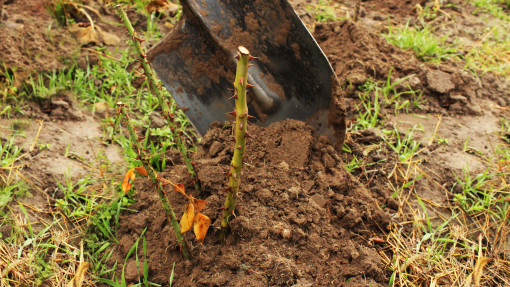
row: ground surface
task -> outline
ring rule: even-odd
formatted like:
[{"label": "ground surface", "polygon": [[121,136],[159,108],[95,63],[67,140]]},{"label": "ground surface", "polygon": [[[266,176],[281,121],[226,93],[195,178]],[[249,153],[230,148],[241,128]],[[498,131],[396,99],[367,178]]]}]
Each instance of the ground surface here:
[{"label": "ground surface", "polygon": [[[203,244],[196,241],[189,232],[185,236],[191,250],[191,260],[184,260],[158,197],[147,179],[137,178],[134,185],[136,201],[119,215],[115,239],[97,250],[85,239],[87,251],[80,250],[80,242],[91,230],[94,214],[77,215],[67,212],[63,204],[71,192],[80,193],[80,180],[97,178],[80,202],[86,204],[93,198],[114,198],[127,167],[121,154],[129,145],[120,148],[109,129],[115,101],[89,102],[77,91],[43,90],[49,96],[27,99],[21,113],[14,111],[0,120],[2,146],[15,134],[14,144],[23,150],[17,165],[1,169],[4,183],[24,179],[32,196],[18,196],[2,208],[0,271],[3,285],[25,286],[34,282],[48,286],[71,280],[82,262],[96,259],[79,259],[81,253],[91,257],[105,251],[104,264],[115,270],[108,273],[93,263],[84,282],[89,286],[99,285],[97,278],[125,278],[129,284],[144,279],[143,259],[148,263],[148,281],[167,286],[174,262],[174,286],[386,286],[390,283],[401,286],[462,286],[471,279],[476,286],[477,277],[469,274],[480,269],[481,286],[504,286],[509,284],[508,267],[510,244],[508,225],[508,177],[510,156],[508,148],[510,90],[508,66],[489,72],[478,70],[480,60],[469,62],[469,58],[497,27],[508,27],[506,20],[481,11],[470,2],[458,1],[441,2],[434,19],[421,15],[437,1],[388,1],[362,1],[358,22],[352,21],[357,2],[291,1],[297,13],[308,26],[329,60],[340,82],[347,110],[348,133],[343,151],[337,151],[328,139],[318,136],[303,122],[289,120],[266,127],[251,126],[240,197],[231,233],[223,246],[217,241],[226,185],[225,175],[232,155],[231,127],[215,123],[198,145],[193,157],[208,207],[202,212],[212,218],[212,225]],[[22,91],[29,75],[69,68],[74,63],[83,68],[101,64],[93,47],[97,45],[105,46],[107,50],[127,49],[125,31],[118,26],[112,5],[89,4],[102,18],[89,11],[102,32],[94,42],[78,44],[83,39],[56,25],[39,1],[6,1],[0,31],[7,36],[0,46],[0,59],[4,64],[2,81],[13,85],[1,91],[5,94]],[[389,43],[381,34],[407,23],[422,25],[424,20],[440,36],[447,35],[443,45],[462,44],[456,55],[437,61],[421,58],[411,50],[403,50]],[[159,175],[193,189],[178,153],[167,150],[167,166]],[[55,250],[42,257],[60,268],[36,269],[32,263],[36,244],[50,238]],[[485,173],[494,174],[476,196],[490,203],[475,209],[465,185],[483,183]],[[129,18],[139,20],[134,28],[147,31],[146,17],[130,9]],[[179,218],[185,202],[178,193],[169,197]],[[131,251],[143,231],[147,249],[138,246],[135,257]],[[93,86],[108,85],[108,79],[88,77]],[[151,116],[151,127],[163,119],[157,113]],[[170,27],[161,21],[159,29],[164,32]],[[336,16],[326,22],[318,22],[320,17]],[[72,182],[77,183],[74,189],[62,188]],[[482,266],[478,266],[481,258],[489,258]],[[58,249],[70,251],[61,256]],[[60,219],[47,231],[45,227]],[[510,57],[507,50],[500,58]]]}]

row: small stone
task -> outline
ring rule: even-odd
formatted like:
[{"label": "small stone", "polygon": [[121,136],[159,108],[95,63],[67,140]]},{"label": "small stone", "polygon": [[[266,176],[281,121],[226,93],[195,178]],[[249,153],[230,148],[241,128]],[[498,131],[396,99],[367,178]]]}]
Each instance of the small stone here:
[{"label": "small stone", "polygon": [[430,89],[436,92],[444,94],[449,92],[455,88],[451,75],[442,71],[436,70],[430,70],[426,75],[428,85]]},{"label": "small stone", "polygon": [[467,103],[468,99],[464,96],[457,94],[453,95],[450,95],[450,99],[461,102],[466,103]]},{"label": "small stone", "polygon": [[291,238],[292,234],[291,230],[288,228],[284,228],[282,231],[281,236],[282,234],[282,237],[288,240]]},{"label": "small stone", "polygon": [[294,186],[290,188],[289,188],[288,192],[291,199],[296,199],[298,198],[301,191],[301,188]]},{"label": "small stone", "polygon": [[278,165],[278,169],[279,168],[283,170],[288,171],[289,169],[289,164],[284,161],[283,161]]},{"label": "small stone", "polygon": [[69,108],[69,104],[66,102],[62,100],[52,99],[51,102],[51,104],[56,106],[65,108],[65,109]]},{"label": "small stone", "polygon": [[483,112],[481,107],[479,105],[472,103],[474,104],[467,105],[468,110],[473,114],[476,115],[482,115]]}]

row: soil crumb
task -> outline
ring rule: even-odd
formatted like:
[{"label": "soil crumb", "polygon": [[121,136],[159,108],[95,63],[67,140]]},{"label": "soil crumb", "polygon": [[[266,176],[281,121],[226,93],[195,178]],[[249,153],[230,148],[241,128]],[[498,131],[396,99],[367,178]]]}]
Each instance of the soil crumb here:
[{"label": "soil crumb", "polygon": [[[250,132],[253,137],[248,144],[236,216],[231,225],[232,231],[225,244],[220,244],[217,239],[220,231],[221,211],[225,198],[226,178],[224,173],[228,168],[233,151],[230,128],[215,121],[204,137],[194,158],[207,205],[204,213],[213,220],[204,244],[198,243],[190,232],[185,234],[191,250],[191,260],[184,262],[158,197],[146,179],[136,179],[137,203],[129,207],[133,212],[124,213],[118,235],[120,243],[115,248],[112,258],[122,264],[129,250],[146,227],[147,250],[149,266],[149,279],[153,282],[167,286],[173,262],[177,262],[174,281],[175,286],[358,286],[362,282],[372,282],[373,286],[384,286],[388,275],[375,248],[367,238],[380,234],[390,223],[389,217],[364,187],[345,170],[339,156],[327,138],[314,135],[311,127],[300,121],[286,120],[266,127],[250,126]],[[168,169],[160,175],[172,181],[186,183],[191,191],[184,166],[176,165]],[[181,196],[169,191],[173,207],[180,218],[185,203]],[[136,281],[142,270],[133,267],[134,256],[127,260],[126,277]]]}]

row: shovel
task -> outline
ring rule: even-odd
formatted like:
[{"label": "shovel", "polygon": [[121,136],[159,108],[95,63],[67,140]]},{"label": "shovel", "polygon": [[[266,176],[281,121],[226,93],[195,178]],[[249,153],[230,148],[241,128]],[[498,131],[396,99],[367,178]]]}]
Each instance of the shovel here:
[{"label": "shovel", "polygon": [[183,17],[176,27],[148,52],[148,58],[160,79],[178,104],[184,111],[198,132],[203,136],[213,121],[224,122],[227,118],[225,114],[234,110],[234,100],[228,100],[234,95],[231,91],[236,68],[234,56],[238,46],[244,46],[259,59],[252,61],[248,83],[255,85],[248,89],[248,105],[251,115],[256,118],[256,123],[266,126],[270,123],[290,118],[306,121],[314,127],[319,134],[328,136],[342,142],[345,132],[345,124],[342,112],[335,112],[333,123],[329,112],[332,98],[339,98],[337,80],[333,70],[326,57],[304,25],[286,0],[181,0],[183,11]]}]

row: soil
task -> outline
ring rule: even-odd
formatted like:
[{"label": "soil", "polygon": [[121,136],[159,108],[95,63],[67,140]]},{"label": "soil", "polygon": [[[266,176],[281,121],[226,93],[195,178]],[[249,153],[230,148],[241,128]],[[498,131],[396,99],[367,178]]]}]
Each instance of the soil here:
[{"label": "soil", "polygon": [[[191,253],[191,260],[184,261],[158,197],[146,179],[139,178],[135,180],[136,202],[121,217],[117,238],[109,264],[117,264],[117,276],[124,270],[128,283],[136,283],[143,272],[132,255],[123,265],[128,252],[145,228],[150,281],[166,286],[175,261],[174,286],[387,286],[391,273],[383,261],[385,231],[408,218],[398,211],[417,205],[414,201],[403,207],[390,196],[395,192],[390,186],[401,181],[402,167],[389,148],[373,149],[384,144],[380,130],[372,129],[349,133],[345,141],[370,167],[348,173],[344,165],[352,159],[352,155],[338,152],[327,138],[318,135],[305,122],[286,120],[266,127],[251,125],[241,189],[231,233],[223,245],[218,242],[220,216],[226,192],[226,173],[232,155],[231,126],[214,123],[198,145],[198,150],[193,156],[207,205],[203,212],[212,219],[212,225],[203,244],[196,241],[190,232],[185,234]],[[416,181],[416,192],[425,200],[436,204],[428,215],[441,214],[450,202],[455,179],[467,166],[474,175],[488,168],[486,158],[490,157],[499,143],[500,118],[510,119],[510,84],[506,79],[489,73],[476,77],[464,70],[462,63],[454,61],[431,64],[420,62],[412,52],[401,50],[387,43],[379,34],[390,18],[393,23],[405,23],[414,16],[413,7],[427,1],[363,1],[360,22],[344,21],[315,25],[314,36],[329,59],[339,81],[348,109],[348,122],[354,117],[358,89],[366,80],[386,81],[390,72],[393,81],[410,76],[399,89],[410,88],[423,91],[423,109],[413,108],[409,114],[395,114],[389,107],[381,112],[389,118],[383,126],[387,129],[395,129],[402,134],[418,124],[423,128],[414,133],[414,139],[421,142],[419,160],[427,175]],[[24,116],[18,115],[16,119],[1,119],[1,142],[13,131],[24,132],[27,137],[16,142],[29,153],[22,161],[24,175],[33,182],[31,196],[22,200],[40,210],[52,209],[53,201],[63,195],[52,193],[58,182],[64,182],[67,175],[79,180],[91,172],[103,172],[84,163],[103,162],[123,163],[117,145],[105,144],[100,122],[106,115],[82,109],[70,93],[57,93],[46,100],[30,103]],[[16,73],[20,84],[33,71],[51,71],[66,67],[66,59],[76,51],[78,64],[86,66],[88,50],[84,49],[63,29],[51,26],[52,38],[45,32],[51,20],[38,1],[6,1],[4,8],[7,12],[0,27],[5,39],[0,46],[0,58],[10,73]],[[475,42],[484,25],[472,17],[473,7],[462,1],[451,1],[465,9],[445,8],[445,12],[456,13],[459,20],[451,30],[468,41]],[[168,168],[159,174],[166,179],[184,184],[193,193],[186,169],[176,152],[168,151]],[[176,214],[182,214],[185,202],[181,195],[168,190]],[[291,1],[306,23],[303,7],[312,1]],[[30,217],[36,228],[43,228],[41,217]],[[344,1],[346,11],[352,11],[357,1]],[[485,156],[464,151],[467,140],[471,149],[483,152]],[[121,33],[122,29],[103,24],[105,30]],[[448,139],[448,144],[438,145],[437,138]],[[138,258],[144,258],[143,249],[139,248]],[[501,249],[510,250],[508,241]],[[132,13],[129,18],[139,17]]]},{"label": "soil", "polygon": [[[233,152],[230,137],[231,129],[218,123],[214,124],[205,136],[194,158],[207,205],[203,212],[212,218],[212,225],[203,244],[191,243],[191,260],[185,264],[176,264],[175,286],[310,286],[341,286],[349,277],[353,285],[362,282],[385,282],[387,277],[379,256],[369,240],[387,227],[390,221],[389,212],[385,213],[367,190],[344,168],[339,156],[327,138],[315,136],[308,125],[291,119],[264,128],[253,126],[249,130],[253,138],[248,143],[240,198],[235,218],[232,222],[232,232],[224,244],[219,244],[217,239],[220,232],[221,210],[224,200],[226,181],[225,172]],[[147,181],[142,179],[136,183],[138,202],[130,207],[138,212],[124,214],[121,218],[120,243],[116,248],[112,259],[121,262],[144,228],[148,227],[146,234],[149,262],[158,262],[149,266],[152,280],[159,284],[167,284],[171,269],[171,263],[183,260],[158,198]],[[175,166],[161,176],[176,182],[187,182],[187,172],[183,166]],[[185,201],[177,195],[171,195],[172,201],[178,215],[182,213]],[[137,279],[141,271],[134,268],[127,268],[126,278]],[[187,234],[188,241],[193,243],[192,234]],[[132,266],[133,257],[127,264]]]}]

